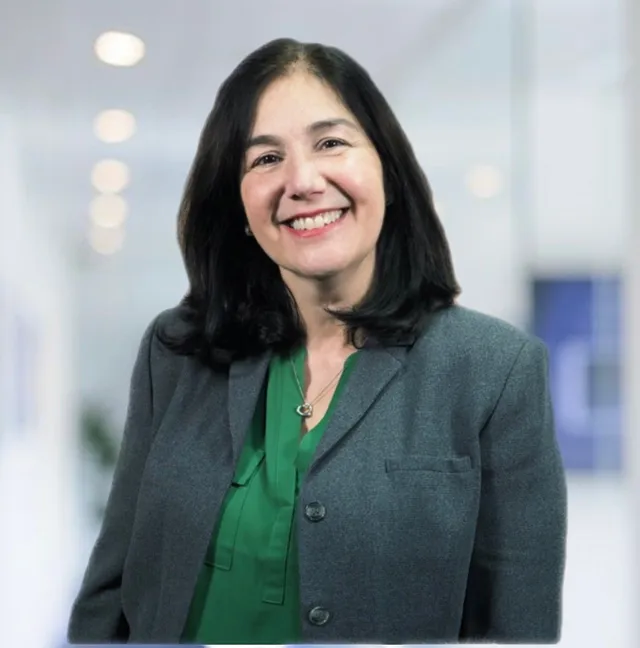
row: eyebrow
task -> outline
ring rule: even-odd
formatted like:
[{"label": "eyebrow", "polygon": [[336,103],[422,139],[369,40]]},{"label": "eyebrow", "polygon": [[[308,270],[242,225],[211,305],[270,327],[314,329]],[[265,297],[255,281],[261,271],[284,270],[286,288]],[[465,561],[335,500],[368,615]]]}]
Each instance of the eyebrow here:
[{"label": "eyebrow", "polygon": [[[343,118],[334,118],[317,121],[309,125],[306,129],[308,134],[316,134],[328,130],[337,126],[345,126],[359,132],[357,125],[349,119]],[[255,136],[250,138],[246,146],[246,150],[256,146],[279,146],[282,142],[281,138],[273,135],[264,134]]]}]

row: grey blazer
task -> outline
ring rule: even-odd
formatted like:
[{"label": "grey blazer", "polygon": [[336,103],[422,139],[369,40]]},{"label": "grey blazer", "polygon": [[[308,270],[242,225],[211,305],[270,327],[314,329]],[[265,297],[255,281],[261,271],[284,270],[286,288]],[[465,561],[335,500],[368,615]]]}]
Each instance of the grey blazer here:
[{"label": "grey blazer", "polygon": [[[300,492],[295,522],[299,536],[300,612],[304,643],[435,643],[473,641],[551,643],[559,641],[566,538],[566,483],[555,435],[549,390],[546,349],[540,341],[499,320],[456,305],[433,315],[423,335],[412,345],[364,348],[318,448]],[[161,345],[155,333],[157,325],[180,325],[179,309],[162,312],[145,332],[133,373],[124,437],[103,524],[71,614],[67,636],[72,643],[179,643],[196,581],[268,368],[269,356],[232,364],[228,375],[214,373],[191,358],[176,356]],[[326,515],[304,517],[322,504]]]}]

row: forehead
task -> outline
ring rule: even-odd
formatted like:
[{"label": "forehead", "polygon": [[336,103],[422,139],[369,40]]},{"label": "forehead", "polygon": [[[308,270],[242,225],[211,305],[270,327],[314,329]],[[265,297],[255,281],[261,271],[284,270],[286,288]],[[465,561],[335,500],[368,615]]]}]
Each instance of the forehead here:
[{"label": "forehead", "polygon": [[343,117],[356,121],[353,116],[330,86],[308,72],[297,71],[274,81],[267,87],[258,101],[254,125],[253,133],[273,132],[303,128],[310,123],[320,120]]}]

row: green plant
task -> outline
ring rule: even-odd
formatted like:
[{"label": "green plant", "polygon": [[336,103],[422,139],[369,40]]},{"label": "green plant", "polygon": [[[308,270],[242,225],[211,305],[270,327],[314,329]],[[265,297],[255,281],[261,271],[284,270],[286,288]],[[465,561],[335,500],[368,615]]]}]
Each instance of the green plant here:
[{"label": "green plant", "polygon": [[94,517],[99,521],[103,518],[106,503],[106,494],[101,487],[105,482],[110,481],[117,460],[119,449],[119,441],[116,437],[110,418],[104,409],[94,404],[84,405],[81,412],[80,425],[81,443],[84,455],[90,466],[90,483],[95,485],[95,489],[91,496]]}]

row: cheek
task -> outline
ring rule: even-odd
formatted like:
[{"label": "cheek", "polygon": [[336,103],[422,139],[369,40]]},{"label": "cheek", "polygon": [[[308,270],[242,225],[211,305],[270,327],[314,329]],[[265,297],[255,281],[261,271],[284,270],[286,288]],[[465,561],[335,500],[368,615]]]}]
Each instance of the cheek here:
[{"label": "cheek", "polygon": [[241,184],[241,197],[247,219],[250,223],[257,223],[269,217],[270,213],[270,202],[269,193],[263,185],[249,181],[243,181]]},{"label": "cheek", "polygon": [[347,190],[355,201],[361,205],[373,210],[384,209],[384,204],[385,200],[383,178],[381,166],[374,160],[358,161],[355,160],[344,169],[344,185]]}]

